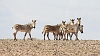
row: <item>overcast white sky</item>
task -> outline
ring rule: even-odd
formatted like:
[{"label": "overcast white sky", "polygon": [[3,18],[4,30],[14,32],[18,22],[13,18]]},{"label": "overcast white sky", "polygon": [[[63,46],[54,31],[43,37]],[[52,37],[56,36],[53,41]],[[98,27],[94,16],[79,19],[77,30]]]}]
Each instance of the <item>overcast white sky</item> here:
[{"label": "overcast white sky", "polygon": [[[66,22],[69,22],[70,19],[80,17],[82,18],[81,24],[85,25],[84,26],[84,32],[82,35],[79,31],[78,37],[79,39],[92,40],[90,39],[100,40],[100,0],[0,0],[0,39],[4,39],[9,38],[13,39],[13,33],[12,35],[13,31],[12,26],[17,23],[22,24],[26,24],[30,22],[31,22],[32,18],[33,20],[35,19],[37,20],[36,29],[32,29],[32,32],[31,33],[33,38],[42,39],[43,39],[42,30],[44,25],[48,24],[53,25],[60,23],[61,23],[62,20],[66,20]],[[22,32],[18,32],[17,37],[18,39],[22,39],[24,35],[24,33]],[[53,39],[52,33],[51,35],[50,33],[50,38]],[[28,34],[26,37],[27,38],[29,38]],[[76,36],[73,36],[73,40],[75,37]]]}]

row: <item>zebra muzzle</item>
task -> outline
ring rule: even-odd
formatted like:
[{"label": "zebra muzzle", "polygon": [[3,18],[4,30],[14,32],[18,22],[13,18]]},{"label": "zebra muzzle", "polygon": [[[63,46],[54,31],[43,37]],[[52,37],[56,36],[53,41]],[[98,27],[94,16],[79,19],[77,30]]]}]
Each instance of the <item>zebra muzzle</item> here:
[{"label": "zebra muzzle", "polygon": [[83,33],[83,32],[84,31],[80,32]]},{"label": "zebra muzzle", "polygon": [[32,28],[37,28],[35,26]]}]

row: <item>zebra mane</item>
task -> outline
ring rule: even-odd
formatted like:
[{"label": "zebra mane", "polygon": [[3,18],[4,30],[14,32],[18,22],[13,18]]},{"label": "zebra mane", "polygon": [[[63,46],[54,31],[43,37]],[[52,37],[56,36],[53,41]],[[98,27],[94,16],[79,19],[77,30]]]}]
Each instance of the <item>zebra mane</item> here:
[{"label": "zebra mane", "polygon": [[32,23],[32,22],[28,23],[27,25],[31,30],[33,28]]}]

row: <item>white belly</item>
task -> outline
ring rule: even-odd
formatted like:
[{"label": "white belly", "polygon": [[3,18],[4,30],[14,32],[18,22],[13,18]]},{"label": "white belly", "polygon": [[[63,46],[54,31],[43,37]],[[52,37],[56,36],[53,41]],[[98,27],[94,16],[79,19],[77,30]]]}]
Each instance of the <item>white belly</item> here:
[{"label": "white belly", "polygon": [[26,32],[26,30],[20,30],[20,32]]}]

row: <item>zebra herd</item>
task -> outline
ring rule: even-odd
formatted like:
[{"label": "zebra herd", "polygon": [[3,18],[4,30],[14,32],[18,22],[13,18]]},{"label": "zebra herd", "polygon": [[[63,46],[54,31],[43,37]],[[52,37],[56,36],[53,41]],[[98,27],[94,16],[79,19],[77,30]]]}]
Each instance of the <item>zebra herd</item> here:
[{"label": "zebra herd", "polygon": [[[62,40],[60,39],[64,40],[68,40],[68,36],[69,36],[71,41],[72,39],[73,33],[76,37],[75,41],[76,40],[80,40],[78,38],[78,32],[81,31],[79,32],[83,33],[83,25],[81,25],[81,18],[77,18],[77,22],[74,24],[75,19],[70,19],[70,20],[67,24],[66,21],[62,21],[60,24],[52,25],[46,25],[44,26],[42,34],[44,34],[44,41],[45,39],[45,35],[47,35],[48,39],[49,40],[50,40],[49,36],[49,32],[53,33],[54,39],[55,40]],[[14,38],[14,40],[18,40],[16,39],[16,35],[18,31],[23,32],[25,32],[24,39],[25,41],[25,37],[28,32],[31,40],[32,40],[31,35],[31,33],[30,33],[33,28],[35,28],[36,24],[36,20],[32,20],[32,22],[24,25],[19,24],[15,24],[12,28],[14,29],[14,34],[13,32]],[[66,39],[66,35],[67,33],[67,37]]]}]

